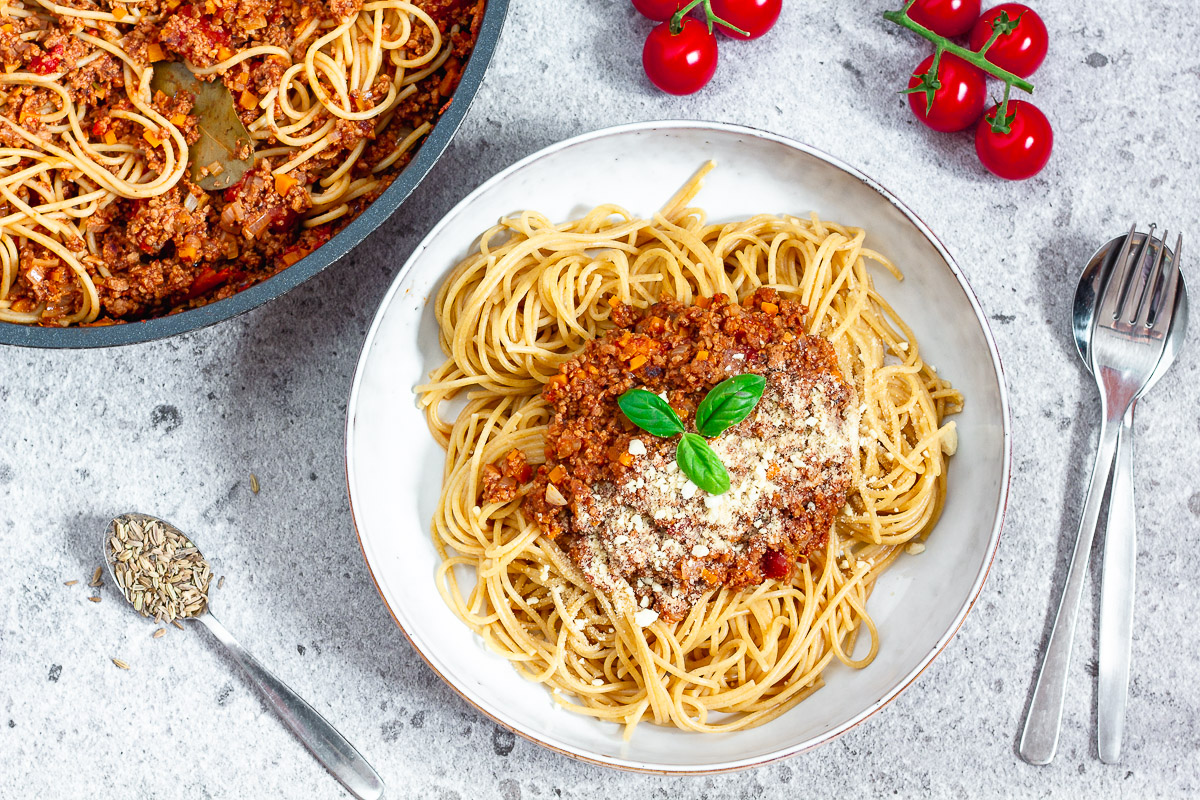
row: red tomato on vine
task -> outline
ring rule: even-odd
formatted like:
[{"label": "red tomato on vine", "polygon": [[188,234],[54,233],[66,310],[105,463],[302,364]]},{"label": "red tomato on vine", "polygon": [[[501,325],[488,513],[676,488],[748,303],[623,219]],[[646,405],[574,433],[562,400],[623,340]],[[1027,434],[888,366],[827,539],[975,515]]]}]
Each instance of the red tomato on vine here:
[{"label": "red tomato on vine", "polygon": [[632,0],[633,7],[644,16],[652,20],[661,22],[669,20],[684,4],[684,0]]},{"label": "red tomato on vine", "polygon": [[970,31],[980,14],[981,0],[917,0],[908,10],[909,17],[917,23],[942,36],[949,37],[961,36]]},{"label": "red tomato on vine", "polygon": [[735,28],[745,31],[745,35],[727,26],[718,24],[716,27],[724,34],[733,38],[745,40],[760,38],[776,24],[782,9],[782,0],[711,0],[711,8],[715,15]]},{"label": "red tomato on vine", "polygon": [[648,78],[663,91],[677,95],[685,95],[697,92],[710,81],[716,69],[718,58],[718,50],[715,34],[709,30],[706,24],[690,17],[684,17],[677,33],[672,30],[672,22],[665,22],[655,27],[648,37],[643,49],[643,65]]},{"label": "red tomato on vine", "polygon": [[935,56],[930,56],[920,63],[910,79],[908,93],[909,104],[913,112],[924,124],[937,131],[948,132],[964,130],[980,118],[986,99],[986,88],[983,72],[962,59],[947,53],[942,56],[936,76],[929,74]]},{"label": "red tomato on vine", "polygon": [[996,105],[986,113],[977,128],[975,139],[976,151],[983,165],[996,176],[1010,180],[1023,180],[1034,176],[1044,168],[1049,159],[1053,144],[1053,133],[1050,123],[1040,109],[1026,101],[1009,101],[1007,119],[997,120],[1000,108]]},{"label": "red tomato on vine", "polygon": [[987,11],[974,25],[969,38],[970,49],[979,52],[997,29],[1002,31],[984,54],[986,59],[997,66],[1025,79],[1033,74],[1042,63],[1048,51],[1048,31],[1042,19],[1029,7],[1016,3],[1004,3]]}]

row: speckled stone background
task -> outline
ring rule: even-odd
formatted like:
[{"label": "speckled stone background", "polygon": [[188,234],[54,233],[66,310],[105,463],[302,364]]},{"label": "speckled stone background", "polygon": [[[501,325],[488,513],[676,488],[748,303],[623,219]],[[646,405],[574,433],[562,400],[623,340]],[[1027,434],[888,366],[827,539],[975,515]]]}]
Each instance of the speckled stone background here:
[{"label": "speckled stone background", "polygon": [[[1015,755],[1015,741],[1069,551],[1094,448],[1097,397],[1070,344],[1067,317],[1076,274],[1095,246],[1137,219],[1200,235],[1196,126],[1200,86],[1199,23],[1184,3],[1037,3],[1052,34],[1051,56],[1036,76],[1038,102],[1054,123],[1058,139],[1050,167],[1034,180],[1014,185],[991,178],[977,163],[969,135],[936,135],[916,123],[896,91],[929,47],[880,19],[884,3],[787,3],[780,26],[758,44],[723,43],[721,68],[710,89],[688,99],[670,98],[648,87],[638,59],[648,25],[622,0],[515,0],[493,69],[449,153],[404,208],[349,257],[281,300],[220,326],[165,342],[101,352],[0,351],[0,798],[342,797],[342,790],[287,732],[204,633],[172,631],[159,641],[107,585],[94,605],[86,582],[99,559],[97,534],[113,513],[135,509],[161,514],[193,533],[229,579],[217,605],[228,628],[352,740],[384,776],[393,798],[748,798],[810,795],[1188,797],[1200,791],[1200,639],[1195,534],[1200,522],[1200,362],[1193,346],[1141,407],[1137,461],[1140,532],[1134,671],[1124,764],[1102,766],[1094,749],[1095,591],[1089,588],[1081,618],[1059,757],[1049,768],[1028,767]],[[356,543],[344,485],[343,429],[346,398],[359,348],[380,298],[416,241],[461,197],[500,168],[559,139],[617,122],[677,117],[740,122],[794,136],[856,165],[897,193],[941,236],[962,265],[990,318],[1007,370],[1014,425],[1014,474],[1001,550],[979,602],[950,647],[898,701],[833,744],[769,767],[727,776],[673,779],[619,773],[567,760],[496,727],[446,688],[410,648],[376,596]]]}]

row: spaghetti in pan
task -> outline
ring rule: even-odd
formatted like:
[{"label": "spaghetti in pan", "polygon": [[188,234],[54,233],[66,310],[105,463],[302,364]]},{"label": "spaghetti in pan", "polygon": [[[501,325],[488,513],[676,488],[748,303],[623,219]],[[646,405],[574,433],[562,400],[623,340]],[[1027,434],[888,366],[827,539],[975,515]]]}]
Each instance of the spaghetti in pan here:
[{"label": "spaghetti in pan", "polygon": [[920,552],[941,511],[947,489],[947,459],[958,447],[953,414],[962,409],[963,397],[923,361],[911,330],[877,291],[868,261],[900,279],[899,270],[864,245],[865,232],[820,219],[765,215],[713,225],[693,203],[710,162],[650,220],[608,204],[561,225],[531,211],[502,220],[449,275],[434,302],[446,360],[417,391],[433,434],[446,451],[443,489],[432,525],[441,560],[438,589],[457,615],[524,676],[547,685],[564,708],[625,726],[627,737],[641,721],[706,733],[764,724],[822,687],[822,672],[835,662],[862,669],[872,661],[882,640],[867,609],[875,581],[901,554]]},{"label": "spaghetti in pan", "polygon": [[0,10],[0,322],[56,326],[105,324],[153,317],[223,299],[297,262],[350,222],[387,188],[449,102],[478,33],[485,0],[336,0],[330,4],[292,0],[84,0],[63,5],[43,0],[7,0]]}]

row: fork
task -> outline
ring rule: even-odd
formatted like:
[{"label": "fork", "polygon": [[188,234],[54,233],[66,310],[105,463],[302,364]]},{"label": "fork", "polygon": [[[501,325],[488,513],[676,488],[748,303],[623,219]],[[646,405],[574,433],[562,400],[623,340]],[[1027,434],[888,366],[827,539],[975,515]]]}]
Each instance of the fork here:
[{"label": "fork", "polygon": [[1122,418],[1148,382],[1163,353],[1178,290],[1181,234],[1171,259],[1164,259],[1165,246],[1159,248],[1150,270],[1139,270],[1151,236],[1144,237],[1134,260],[1127,258],[1136,232],[1136,223],[1126,238],[1120,256],[1108,265],[1101,282],[1091,336],[1090,357],[1101,399],[1102,422],[1095,463],[1063,591],[1018,748],[1021,758],[1034,765],[1049,764],[1057,748],[1077,612],[1104,492],[1111,472]]}]

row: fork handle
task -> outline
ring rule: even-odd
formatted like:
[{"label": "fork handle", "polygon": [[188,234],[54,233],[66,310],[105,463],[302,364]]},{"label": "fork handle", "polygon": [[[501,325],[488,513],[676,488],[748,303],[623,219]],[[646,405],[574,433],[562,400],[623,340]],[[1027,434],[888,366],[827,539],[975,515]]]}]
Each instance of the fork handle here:
[{"label": "fork handle", "polygon": [[1021,757],[1030,764],[1041,765],[1051,763],[1056,752],[1078,609],[1105,488],[1111,471],[1119,430],[1117,420],[1105,414],[1091,480],[1080,522],[1071,562],[1048,645],[1046,649],[1018,748]]},{"label": "fork handle", "polygon": [[1130,671],[1133,610],[1135,597],[1136,535],[1133,473],[1133,421],[1135,405],[1131,405],[1122,420],[1117,446],[1104,545],[1099,635],[1097,737],[1099,756],[1102,762],[1112,764],[1120,761]]}]

